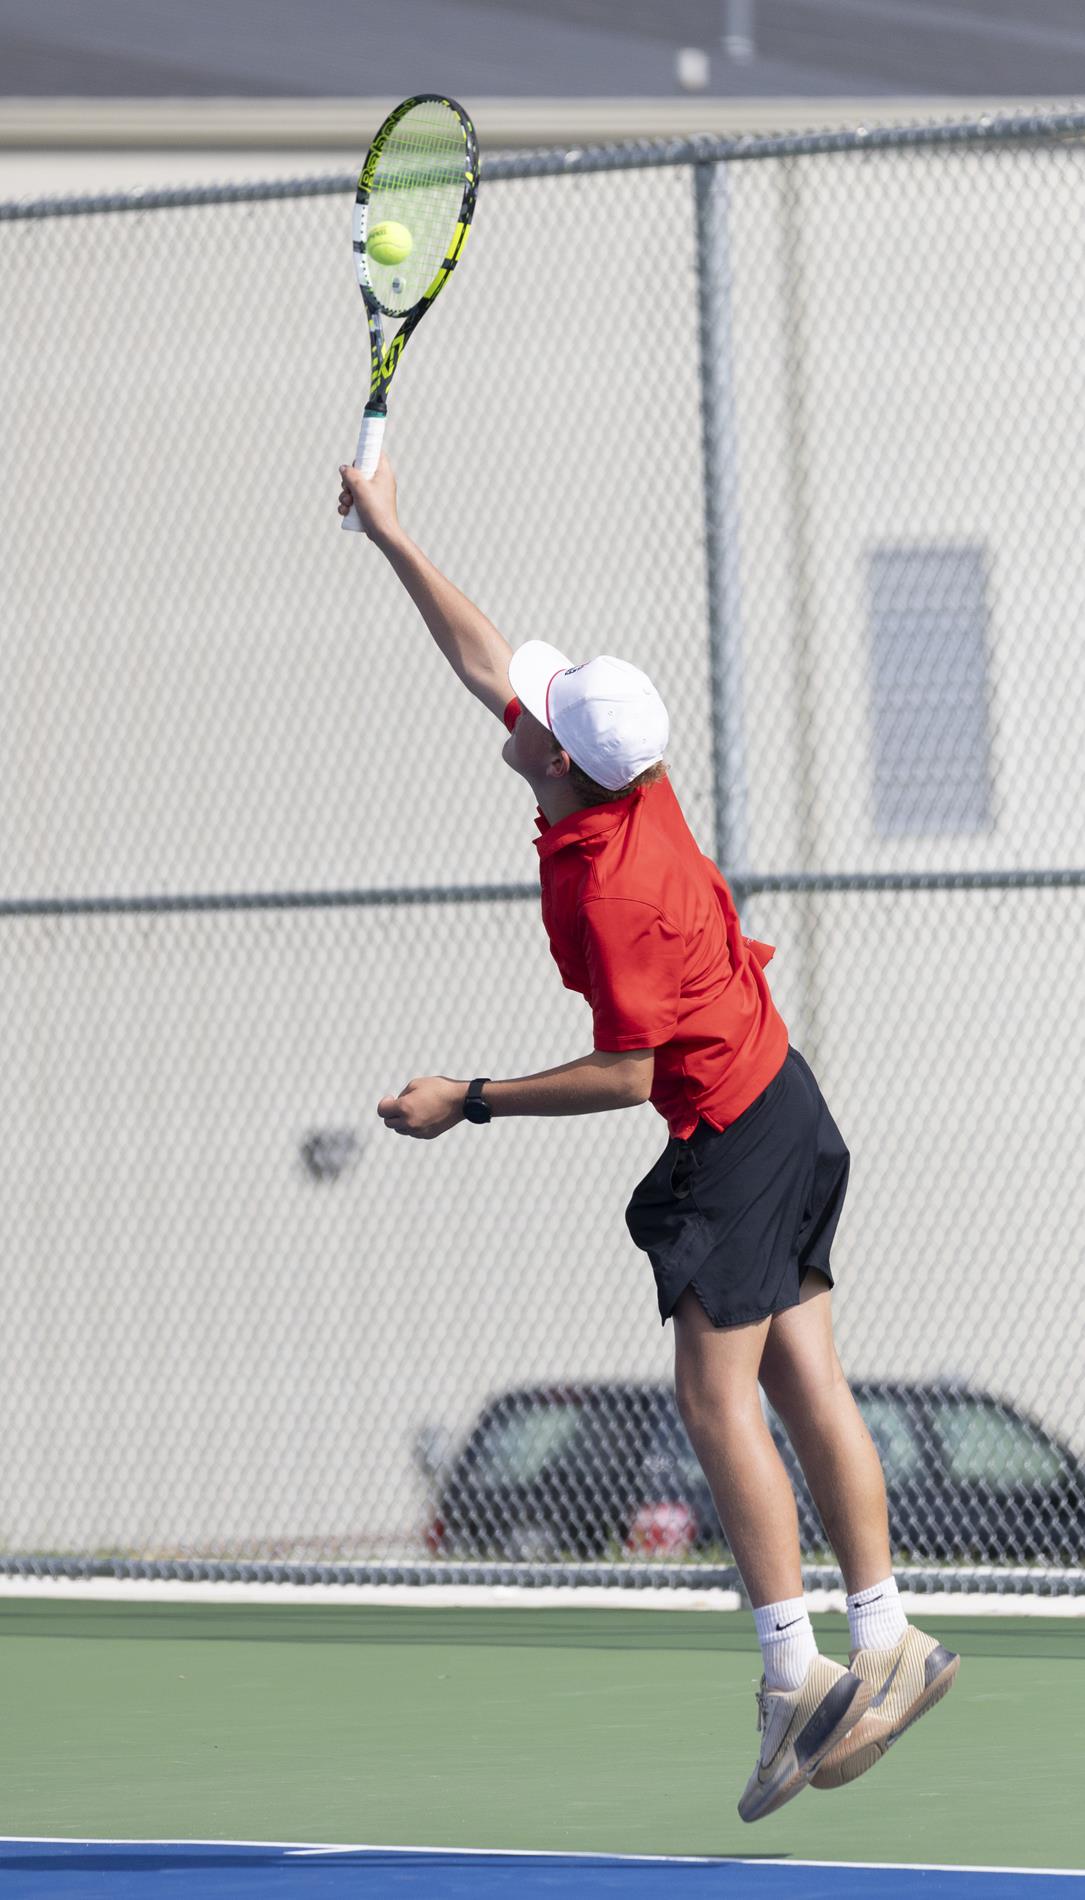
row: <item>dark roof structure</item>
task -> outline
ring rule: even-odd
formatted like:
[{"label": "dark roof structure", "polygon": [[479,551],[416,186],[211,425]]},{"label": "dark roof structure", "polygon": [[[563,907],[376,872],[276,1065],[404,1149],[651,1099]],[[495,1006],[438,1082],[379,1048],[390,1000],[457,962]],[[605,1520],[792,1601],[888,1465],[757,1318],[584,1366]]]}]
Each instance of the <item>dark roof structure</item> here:
[{"label": "dark roof structure", "polygon": [[1055,97],[1085,96],[1085,16],[1079,0],[669,0],[664,8],[654,0],[217,0],[0,0],[0,96],[109,98],[397,96],[438,87],[474,97],[663,98],[681,93],[675,58],[680,47],[700,49],[708,58],[706,94],[717,97]]}]

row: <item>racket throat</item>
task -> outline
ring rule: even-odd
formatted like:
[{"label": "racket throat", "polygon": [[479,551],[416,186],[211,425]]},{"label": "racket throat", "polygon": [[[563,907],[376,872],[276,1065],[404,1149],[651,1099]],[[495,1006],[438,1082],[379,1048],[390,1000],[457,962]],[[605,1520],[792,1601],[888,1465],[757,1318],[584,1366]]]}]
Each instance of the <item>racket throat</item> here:
[{"label": "racket throat", "polygon": [[407,332],[404,328],[394,336],[383,349],[378,362],[374,352],[369,401],[371,407],[380,404],[382,411],[386,406],[387,390],[395,373],[406,339]]}]

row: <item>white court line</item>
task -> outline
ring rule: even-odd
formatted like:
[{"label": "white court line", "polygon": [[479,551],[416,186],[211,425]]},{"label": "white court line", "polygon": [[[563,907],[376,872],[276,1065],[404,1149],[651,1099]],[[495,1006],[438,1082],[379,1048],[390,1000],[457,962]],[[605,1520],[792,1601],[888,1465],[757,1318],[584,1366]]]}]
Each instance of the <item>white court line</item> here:
[{"label": "white court line", "polygon": [[817,1869],[857,1869],[869,1871],[900,1871],[966,1873],[993,1873],[1019,1876],[1085,1878],[1085,1871],[1059,1868],[1031,1868],[958,1864],[804,1860],[791,1857],[748,1859],[736,1856],[687,1856],[601,1853],[589,1851],[473,1848],[453,1847],[416,1847],[378,1843],[365,1845],[294,1848],[289,1850],[291,1857],[315,1856],[326,1853],[376,1853],[513,1858],[518,1857],[554,1861],[579,1860],[680,1865],[693,1864],[727,1866],[738,1864],[756,1867],[771,1865]]},{"label": "white court line", "polygon": [[661,1862],[672,1864],[719,1864],[719,1856],[617,1855],[585,1851],[471,1848],[375,1843],[329,1843],[317,1845],[265,1840],[130,1838],[116,1837],[28,1837],[0,1835],[0,1845],[80,1846],[177,1848],[228,1847],[281,1850],[293,1857],[346,1854],[384,1853],[410,1855],[447,1855],[511,1857],[558,1860],[573,1859]]},{"label": "white court line", "polygon": [[[654,1587],[650,1588],[455,1584],[399,1585],[197,1582],[143,1579],[0,1576],[0,1597],[128,1602],[247,1604],[263,1603],[448,1608],[552,1608],[737,1611],[746,1607],[736,1590]],[[951,1592],[901,1592],[901,1605],[907,1615],[1025,1616],[1085,1619],[1085,1595],[1050,1596]],[[814,1589],[805,1593],[810,1612],[845,1612],[844,1590]]]},{"label": "white court line", "polygon": [[830,1860],[808,1860],[789,1857],[748,1859],[734,1856],[623,1855],[571,1850],[542,1850],[378,1843],[331,1843],[318,1845],[262,1840],[95,1837],[0,1836],[0,1845],[143,1847],[243,1847],[283,1849],[295,1856],[352,1853],[375,1853],[540,1859],[554,1861],[581,1860],[682,1865],[688,1864],[805,1867],[813,1869],[845,1869],[961,1873],[988,1873],[1085,1879],[1085,1870],[948,1863],[894,1863]]},{"label": "white court line", "polygon": [[683,1865],[687,1864],[720,1865],[719,1857],[633,1854],[627,1855],[603,1853],[596,1851],[471,1848],[412,1847],[379,1843],[322,1847],[300,1847],[287,1850],[292,1859],[335,1853],[367,1854],[376,1853],[427,1855],[543,1859],[548,1860],[584,1859],[598,1861]]},{"label": "white court line", "polygon": [[[552,1607],[737,1610],[744,1604],[738,1591],[652,1588],[640,1590],[604,1586],[594,1587],[455,1584],[407,1585],[368,1585],[187,1582],[176,1580],[47,1577],[35,1578],[0,1576],[0,1597],[136,1602],[244,1604],[274,1603],[466,1608],[511,1607]],[[843,1610],[843,1593],[837,1593]]]}]

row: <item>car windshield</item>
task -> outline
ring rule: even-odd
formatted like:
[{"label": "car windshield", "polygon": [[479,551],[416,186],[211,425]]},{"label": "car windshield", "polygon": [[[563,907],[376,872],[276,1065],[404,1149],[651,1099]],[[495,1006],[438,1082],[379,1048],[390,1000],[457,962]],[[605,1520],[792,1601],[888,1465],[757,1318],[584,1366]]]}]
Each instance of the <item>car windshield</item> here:
[{"label": "car windshield", "polygon": [[956,1483],[983,1482],[998,1491],[1055,1484],[1064,1472],[1064,1463],[1056,1448],[1034,1427],[1018,1417],[1009,1415],[993,1402],[965,1399],[940,1402],[933,1409],[933,1418],[949,1477]]},{"label": "car windshield", "polygon": [[583,1408],[573,1402],[542,1402],[498,1412],[483,1421],[471,1444],[474,1482],[490,1486],[528,1485],[535,1482],[545,1470],[573,1453],[589,1449]]}]

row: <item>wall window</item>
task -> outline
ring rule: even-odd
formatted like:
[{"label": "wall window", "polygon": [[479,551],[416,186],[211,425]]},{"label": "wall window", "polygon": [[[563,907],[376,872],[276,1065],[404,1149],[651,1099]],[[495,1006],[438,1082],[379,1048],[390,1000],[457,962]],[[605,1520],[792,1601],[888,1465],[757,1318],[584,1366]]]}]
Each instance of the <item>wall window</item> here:
[{"label": "wall window", "polygon": [[991,828],[992,816],[988,683],[986,563],[983,547],[952,545],[917,548],[879,548],[869,554],[867,578],[871,639],[874,803],[876,829],[881,836],[975,832]]}]

